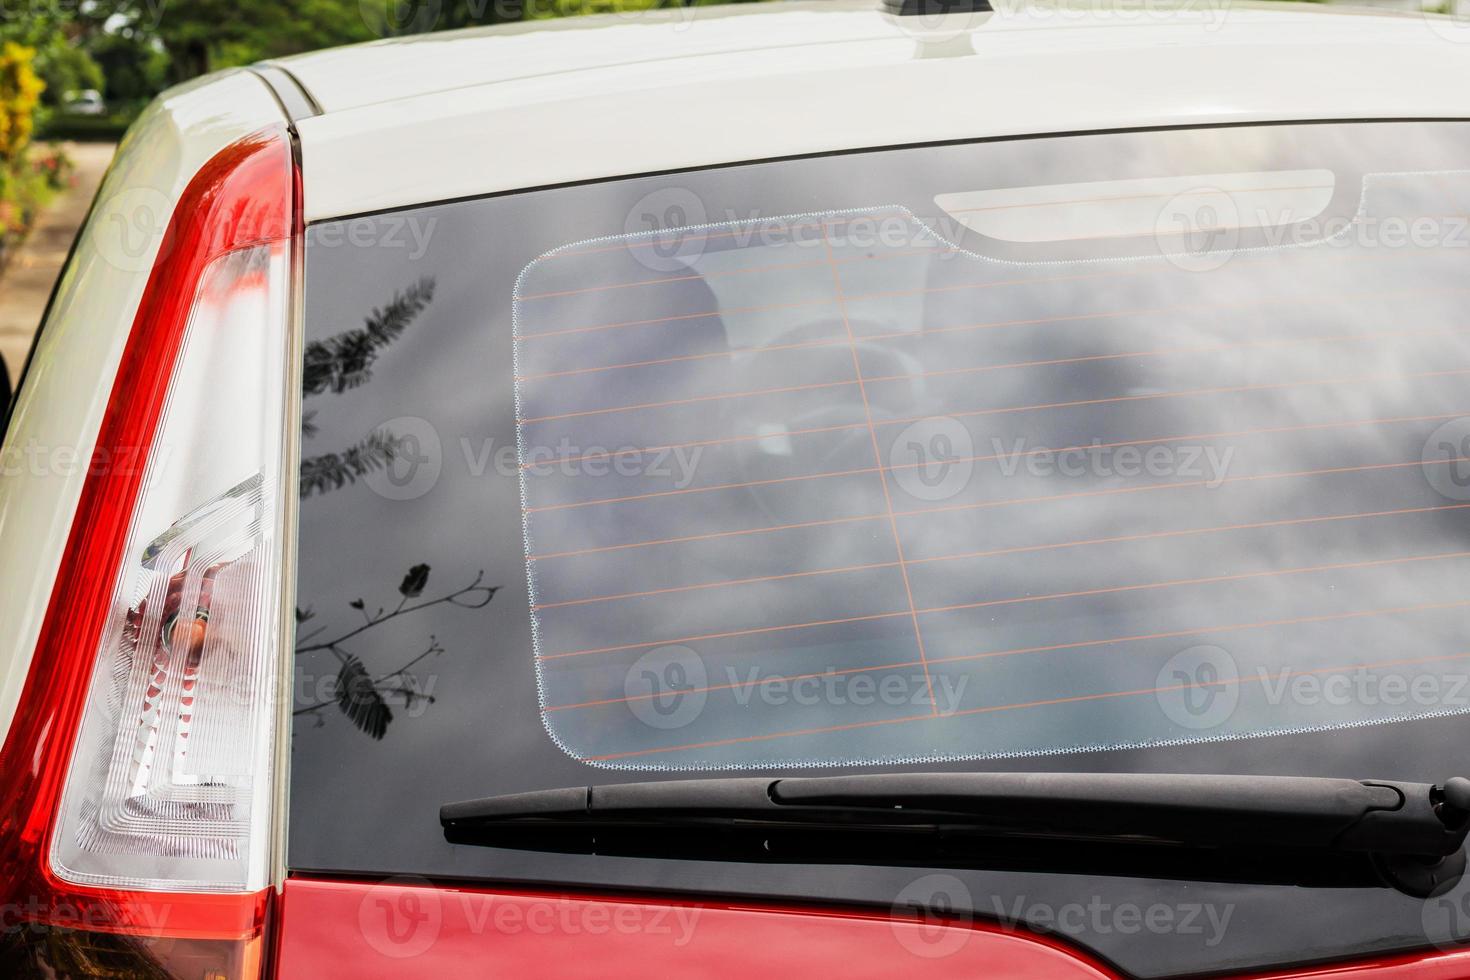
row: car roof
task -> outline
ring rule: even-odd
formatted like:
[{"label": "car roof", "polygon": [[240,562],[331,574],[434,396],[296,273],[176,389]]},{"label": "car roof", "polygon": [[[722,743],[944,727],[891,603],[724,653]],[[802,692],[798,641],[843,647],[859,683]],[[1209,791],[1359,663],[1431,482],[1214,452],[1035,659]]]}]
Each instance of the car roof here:
[{"label": "car roof", "polygon": [[1470,118],[1470,28],[1453,19],[1293,4],[1227,5],[1221,0],[1062,3],[1037,0],[1007,12],[896,19],[871,0],[828,0],[669,9],[418,35],[297,56],[275,62],[297,79],[324,111],[300,123],[310,219],[537,186],[821,152],[997,136],[1220,123],[1325,119]]}]

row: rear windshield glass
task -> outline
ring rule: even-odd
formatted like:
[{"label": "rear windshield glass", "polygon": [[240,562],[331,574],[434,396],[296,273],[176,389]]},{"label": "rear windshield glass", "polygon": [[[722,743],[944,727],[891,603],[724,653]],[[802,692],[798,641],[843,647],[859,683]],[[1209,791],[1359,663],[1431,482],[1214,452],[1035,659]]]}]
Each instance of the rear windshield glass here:
[{"label": "rear windshield glass", "polygon": [[301,532],[298,744],[323,761],[365,739],[409,739],[456,756],[456,775],[412,774],[434,800],[595,779],[591,770],[836,766],[1050,755],[1340,729],[1464,712],[1470,466],[1470,350],[1464,337],[1470,130],[1460,123],[1281,126],[1078,136],[883,151],[540,190],[319,225],[310,229]]}]

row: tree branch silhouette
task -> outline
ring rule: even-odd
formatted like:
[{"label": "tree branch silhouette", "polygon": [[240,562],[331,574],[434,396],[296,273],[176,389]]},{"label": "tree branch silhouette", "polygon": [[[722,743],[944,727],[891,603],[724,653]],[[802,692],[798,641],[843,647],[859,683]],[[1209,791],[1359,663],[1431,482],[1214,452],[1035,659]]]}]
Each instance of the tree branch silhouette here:
[{"label": "tree branch silhouette", "polygon": [[304,355],[303,394],[309,397],[329,390],[339,394],[371,379],[371,367],[382,349],[400,337],[407,327],[433,299],[435,281],[430,277],[424,277],[402,292],[395,292],[392,299],[385,307],[372,309],[362,328],[343,332],[323,340],[308,342]]},{"label": "tree branch silhouette", "polygon": [[[372,367],[381,352],[401,336],[434,298],[435,279],[425,276],[403,291],[395,291],[388,305],[372,308],[361,327],[308,343],[304,353],[303,398],[324,393],[340,394],[372,379]],[[300,485],[303,498],[339,489],[374,471],[382,470],[396,460],[400,438],[387,429],[379,429],[345,450],[303,458],[300,467]],[[318,432],[315,410],[305,410],[302,419],[302,437],[310,439]]]},{"label": "tree branch silhouette", "polygon": [[369,473],[384,468],[396,457],[398,437],[386,429],[373,432],[365,439],[341,453],[328,453],[303,459],[300,468],[301,494],[303,498],[337,489]]},{"label": "tree branch silhouette", "polygon": [[[408,600],[420,597],[427,584],[430,570],[426,563],[411,567],[399,587],[400,601],[391,611],[382,606],[370,615],[362,598],[348,604],[363,614],[367,622],[329,640],[298,645],[294,651],[298,655],[323,651],[330,652],[339,664],[331,697],[293,710],[293,716],[306,715],[336,705],[356,727],[375,739],[382,739],[393,718],[389,697],[399,697],[406,708],[421,699],[433,704],[433,697],[422,691],[410,671],[428,658],[446,652],[432,633],[426,647],[395,669],[376,675],[371,675],[360,659],[341,644],[393,619],[444,604],[467,609],[481,609],[490,602],[499,588],[482,585],[484,570],[478,571],[469,584],[439,597],[410,604]],[[314,612],[309,608],[296,610],[298,626],[313,618]],[[316,628],[311,635],[322,632]]]}]

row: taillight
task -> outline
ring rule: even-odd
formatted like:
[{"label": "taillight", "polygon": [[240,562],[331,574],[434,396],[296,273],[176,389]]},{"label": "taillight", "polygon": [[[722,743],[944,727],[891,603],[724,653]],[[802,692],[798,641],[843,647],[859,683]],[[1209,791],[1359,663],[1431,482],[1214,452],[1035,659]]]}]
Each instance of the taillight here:
[{"label": "taillight", "polygon": [[296,172],[286,131],[274,128],[231,144],[200,170],[176,205],[124,350],[23,694],[0,758],[0,975],[248,978],[259,974],[272,881],[272,816],[282,669],[287,520],[292,269],[299,238]]}]

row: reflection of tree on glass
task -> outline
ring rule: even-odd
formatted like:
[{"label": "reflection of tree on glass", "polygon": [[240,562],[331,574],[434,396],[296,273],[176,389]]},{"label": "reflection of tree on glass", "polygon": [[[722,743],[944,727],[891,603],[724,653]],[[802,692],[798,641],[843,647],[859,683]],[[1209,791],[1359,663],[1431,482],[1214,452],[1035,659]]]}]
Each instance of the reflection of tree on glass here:
[{"label": "reflection of tree on glass", "polygon": [[[468,585],[442,596],[417,602],[427,585],[430,569],[427,564],[417,564],[410,569],[399,586],[400,600],[394,608],[379,607],[375,613],[367,614],[364,599],[350,601],[350,606],[362,613],[365,623],[326,641],[308,642],[321,633],[320,629],[298,636],[297,655],[328,651],[338,660],[338,672],[333,685],[331,698],[299,708],[293,714],[302,715],[318,712],[334,704],[360,729],[375,739],[382,739],[393,716],[389,703],[389,698],[401,698],[403,706],[410,707],[420,702],[433,703],[434,699],[411,672],[420,663],[444,651],[432,633],[425,647],[397,668],[381,674],[371,674],[359,658],[343,646],[345,642],[397,617],[442,604],[450,604],[469,609],[481,608],[489,603],[498,589],[481,585],[484,572],[478,572]],[[309,608],[296,608],[298,627],[313,618],[314,612]]]},{"label": "reflection of tree on glass", "polygon": [[[325,393],[340,394],[372,379],[372,366],[383,349],[399,338],[433,299],[435,280],[425,276],[402,292],[397,292],[385,307],[372,309],[362,327],[308,343],[304,352],[303,397],[309,397]],[[303,458],[301,465],[301,493],[303,498],[337,489],[372,471],[382,469],[396,458],[398,440],[393,433],[381,428],[346,449]],[[308,439],[316,434],[313,411],[303,412],[303,436]]]},{"label": "reflection of tree on glass", "polygon": [[[395,669],[375,674],[344,643],[389,620],[444,603],[477,610],[490,602],[498,588],[482,586],[483,572],[477,572],[469,584],[436,598],[420,601],[428,582],[431,566],[422,563],[411,566],[399,586],[400,601],[390,610],[381,606],[370,615],[361,597],[348,604],[363,615],[365,622],[329,640],[312,642],[322,631],[320,627],[298,635],[296,655],[327,652],[337,659],[337,671],[328,698],[297,708],[295,715],[315,714],[321,724],[320,710],[335,705],[360,729],[375,739],[382,739],[393,716],[389,699],[399,699],[404,708],[435,701],[412,671],[422,662],[445,651],[432,633],[423,647]],[[372,368],[382,350],[399,338],[433,299],[434,279],[425,276],[402,292],[395,292],[387,306],[371,310],[362,327],[308,343],[304,352],[303,397],[347,392],[372,380]],[[391,463],[404,452],[403,439],[383,427],[343,450],[303,458],[300,481],[302,499],[335,490]],[[312,411],[303,412],[303,437],[309,439],[316,434]],[[315,615],[310,606],[295,609],[298,630]]]}]

